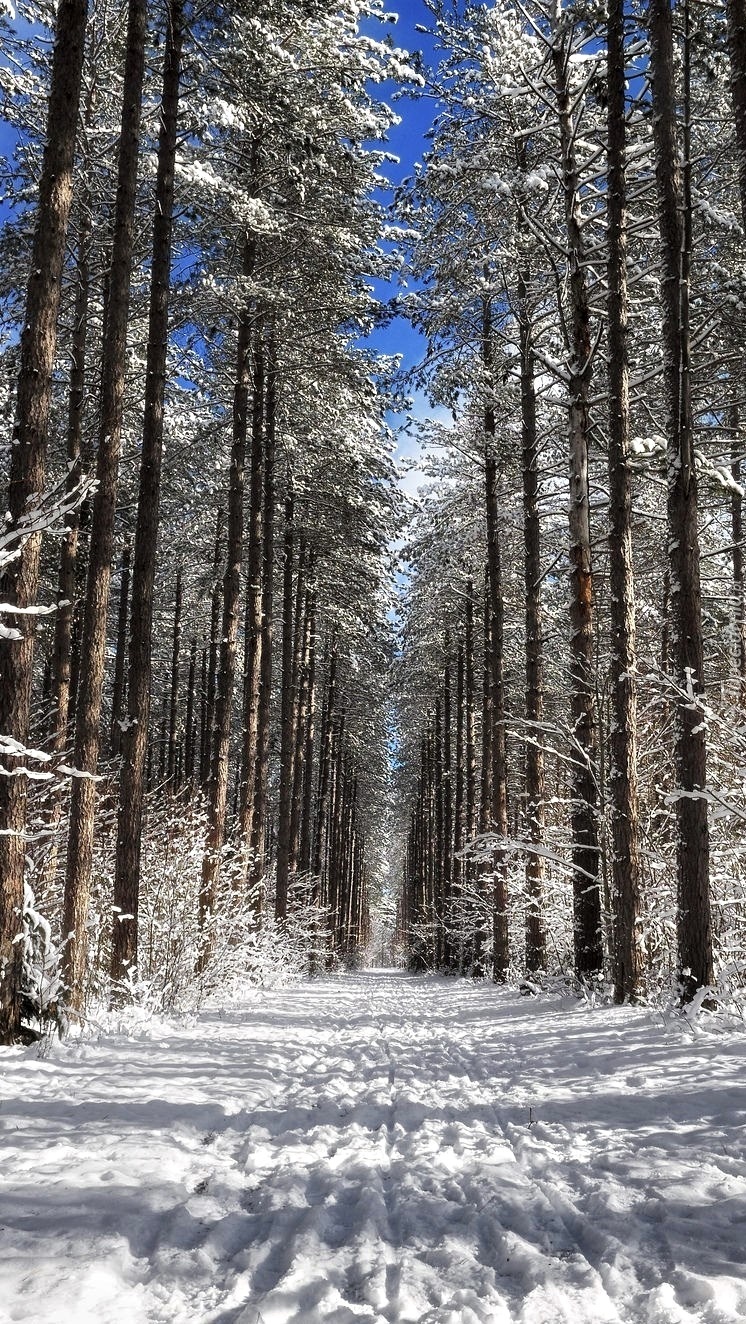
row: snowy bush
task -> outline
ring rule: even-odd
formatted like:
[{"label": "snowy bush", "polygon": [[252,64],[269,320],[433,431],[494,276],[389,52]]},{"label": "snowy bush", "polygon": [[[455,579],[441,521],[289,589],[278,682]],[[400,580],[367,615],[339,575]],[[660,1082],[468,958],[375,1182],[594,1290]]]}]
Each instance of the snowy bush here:
[{"label": "snowy bush", "polygon": [[[265,912],[257,923],[262,897],[238,885],[240,858],[231,844],[223,852],[218,903],[201,931],[198,923],[202,860],[207,822],[202,798],[153,794],[149,799],[143,834],[137,970],[131,970],[119,990],[124,1000],[152,1012],[192,1009],[209,998],[235,998],[247,984],[267,987],[298,978],[327,964],[324,915],[305,906],[302,890],[295,892],[295,905],[287,923],[280,927]],[[99,823],[89,935],[92,964],[90,999],[92,1003],[108,1001],[111,929],[115,920],[111,910],[111,889],[116,831],[114,814],[102,814]],[[203,944],[209,954],[203,969],[196,973]]]},{"label": "snowy bush", "polygon": [[27,881],[24,888],[23,928],[20,937],[23,947],[22,980],[22,1006],[24,1022],[33,1028],[40,1030],[51,1025],[61,1026],[62,985],[60,965],[60,952],[53,942],[50,924],[37,908],[33,891]]}]

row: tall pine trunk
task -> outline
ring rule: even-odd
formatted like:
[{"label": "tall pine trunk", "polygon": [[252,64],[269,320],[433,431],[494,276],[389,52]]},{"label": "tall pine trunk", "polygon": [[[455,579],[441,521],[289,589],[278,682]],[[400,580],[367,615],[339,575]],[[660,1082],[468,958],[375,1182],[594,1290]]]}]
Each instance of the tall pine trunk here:
[{"label": "tall pine trunk", "polygon": [[[90,200],[84,197],[81,208],[76,270],[77,279],[71,354],[67,433],[67,488],[71,493],[83,477],[86,448],[83,435],[83,419],[86,390],[86,354],[88,334],[88,311],[90,291],[90,259],[91,229]],[[72,631],[77,589],[76,565],[79,547],[80,513],[76,510],[67,519],[67,533],[61,544],[58,580],[58,608],[56,613],[52,665],[52,748],[58,753],[64,749],[67,739],[70,700]]]},{"label": "tall pine trunk", "polygon": [[262,332],[258,327],[254,337],[253,364],[252,446],[251,450],[245,632],[243,713],[243,729],[239,815],[239,832],[242,854],[242,880],[245,884],[250,872],[250,847],[259,754],[259,718],[261,679],[263,578],[262,567],[263,545],[262,510],[263,496],[264,404],[264,349]]},{"label": "tall pine trunk", "polygon": [[200,754],[200,779],[203,789],[207,791],[210,778],[211,756],[215,719],[215,702],[219,652],[219,637],[221,618],[223,567],[223,536],[224,514],[223,509],[218,509],[216,516],[212,585],[210,600],[210,632],[206,655],[205,680],[203,686],[204,712],[203,735]]},{"label": "tall pine trunk", "polygon": [[172,647],[172,658],[169,715],[168,750],[167,776],[172,790],[176,789],[178,751],[178,709],[182,623],[183,587],[183,576],[181,567],[178,567],[175,589],[175,602]]},{"label": "tall pine trunk", "polygon": [[524,520],[525,631],[526,637],[525,686],[525,706],[527,726],[525,757],[525,811],[528,842],[525,871],[527,899],[525,934],[525,963],[528,974],[546,969],[546,932],[544,920],[544,860],[539,851],[544,835],[544,760],[542,724],[544,713],[544,656],[541,602],[541,540],[538,504],[539,486],[539,451],[537,429],[533,344],[529,311],[526,306],[526,280],[522,275],[519,288],[520,317],[522,471]]},{"label": "tall pine trunk", "polygon": [[112,694],[110,738],[111,754],[116,755],[121,751],[122,733],[122,716],[124,707],[127,646],[127,634],[131,570],[131,547],[128,541],[123,548],[121,566],[119,600],[117,618],[116,652]]},{"label": "tall pine trunk", "polygon": [[[57,16],[46,133],[20,351],[20,363],[7,510],[13,527],[20,528],[35,496],[45,490],[47,434],[57,336],[57,325],[67,232],[72,198],[72,179],[83,61],[87,8],[86,0],[60,0]],[[20,774],[0,776],[0,817],[5,832],[0,836],[0,1043],[11,1043],[19,1031],[22,945],[15,940],[21,929],[25,854],[26,779]],[[22,615],[13,623],[19,637],[0,639],[0,734],[25,745],[28,737],[34,642],[34,616]],[[26,538],[19,557],[0,580],[2,599],[23,609],[35,605],[38,590],[41,546],[40,533]],[[7,755],[2,762],[10,774],[20,761]]]},{"label": "tall pine trunk", "polygon": [[614,980],[616,1001],[636,1000],[643,991],[644,955],[642,946],[636,740],[637,714],[636,689],[635,603],[631,524],[632,488],[629,464],[629,379],[627,342],[628,326],[626,204],[626,160],[624,0],[609,0],[607,40],[608,114],[608,185],[607,189],[609,441],[609,549],[611,650],[610,685],[612,711],[611,764],[612,887],[614,922]]},{"label": "tall pine trunk", "polygon": [[[229,763],[232,705],[235,679],[243,546],[245,463],[248,423],[251,336],[253,317],[250,309],[244,306],[239,323],[233,407],[233,428],[229,482],[227,534],[227,560],[223,582],[223,607],[211,766],[207,798],[207,830],[203,857],[199,903],[200,946],[197,965],[202,972],[208,964],[212,949],[211,921],[216,908],[228,796]],[[244,252],[244,276],[251,277],[254,268],[255,246],[247,236]]]},{"label": "tall pine trunk", "polygon": [[115,919],[112,940],[111,975],[116,982],[137,961],[141,835],[150,727],[152,623],[159,511],[167,355],[175,159],[182,48],[184,32],[183,0],[169,0],[163,75],[153,237],[144,418],[134,556],[128,687],[128,719],[123,741],[114,890],[115,915],[129,917]]},{"label": "tall pine trunk", "polygon": [[670,566],[670,636],[677,687],[676,790],[678,906],[678,959],[683,998],[689,999],[698,988],[713,983],[713,965],[709,873],[709,832],[706,794],[707,758],[705,725],[697,700],[705,685],[700,583],[697,480],[694,449],[694,424],[691,395],[691,353],[689,323],[689,293],[691,252],[690,139],[688,2],[684,11],[684,174],[680,167],[672,23],[670,0],[650,0],[648,10],[654,139],[661,242],[664,376],[668,413],[668,495],[667,508]]},{"label": "tall pine trunk", "polygon": [[[290,835],[294,742],[293,714],[294,710],[294,610],[293,582],[294,560],[294,505],[292,492],[285,499],[285,515],[283,561],[282,681],[281,686],[280,742],[280,776],[277,845],[275,917],[282,922],[287,918],[290,857]],[[299,579],[302,572],[299,565]]]},{"label": "tall pine trunk", "polygon": [[266,382],[266,414],[264,444],[264,490],[262,519],[263,529],[263,549],[261,619],[261,655],[257,737],[257,757],[251,837],[251,864],[250,885],[256,911],[260,911],[262,902],[260,887],[266,864],[266,836],[270,750],[270,728],[273,656],[274,550],[274,513],[275,493],[274,482],[277,372],[275,346],[271,337],[267,345]]},{"label": "tall pine trunk", "polygon": [[572,763],[572,840],[575,972],[582,979],[601,970],[603,958],[599,870],[600,856],[598,822],[597,737],[595,706],[595,637],[588,474],[592,346],[576,145],[577,141],[569,79],[571,52],[571,31],[562,21],[560,3],[555,1],[552,58],[560,140],[569,270],[569,387],[568,422],[570,490],[569,517],[571,580],[570,613],[571,637],[570,703],[574,744]]},{"label": "tall pine trunk", "polygon": [[[489,632],[489,673],[490,693],[489,718],[492,728],[489,749],[492,767],[488,783],[491,796],[488,817],[493,830],[504,842],[508,835],[507,760],[505,711],[504,658],[504,617],[499,517],[497,437],[494,395],[494,355],[491,306],[486,299],[483,306],[482,351],[486,397],[483,416],[485,455],[485,508],[487,535],[487,565]],[[508,903],[505,853],[499,847],[494,854],[493,916],[492,937],[493,979],[498,982],[506,980],[509,961]]]},{"label": "tall pine trunk", "polygon": [[746,0],[726,0],[727,33],[730,62],[731,95],[735,125],[739,188],[743,224],[746,228]]},{"label": "tall pine trunk", "polygon": [[[66,519],[67,532],[60,545],[57,596],[51,663],[50,732],[49,744],[54,753],[61,754],[67,747],[72,691],[73,629],[76,613],[78,592],[81,510],[76,508]],[[89,449],[84,440],[83,420],[86,392],[86,357],[90,287],[91,208],[89,196],[85,192],[81,202],[76,267],[76,288],[71,353],[66,446],[68,468],[65,483],[67,493],[72,496],[90,463]],[[67,788],[62,785],[56,787],[45,815],[50,844],[37,885],[37,903],[56,879],[60,846],[60,830]]]},{"label": "tall pine trunk", "polygon": [[101,710],[105,671],[109,595],[113,552],[114,522],[125,389],[127,336],[135,225],[135,212],[147,19],[146,0],[130,0],[129,8],[117,177],[117,192],[104,333],[96,474],[97,486],[93,502],[77,704],[74,759],[76,768],[85,775],[73,778],[63,910],[64,970],[70,1006],[79,1011],[82,1007],[87,959],[87,924],[92,870],[97,767],[100,743]]}]

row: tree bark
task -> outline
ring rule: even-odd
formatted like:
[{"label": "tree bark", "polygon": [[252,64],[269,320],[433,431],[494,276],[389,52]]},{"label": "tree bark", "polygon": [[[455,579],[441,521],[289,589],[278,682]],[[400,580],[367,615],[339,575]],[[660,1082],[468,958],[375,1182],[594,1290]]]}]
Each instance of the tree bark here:
[{"label": "tree bark", "polygon": [[[298,680],[298,692],[293,770],[293,786],[291,812],[290,847],[290,871],[295,873],[303,869],[301,840],[303,832],[303,820],[306,784],[310,782],[306,764],[309,715],[313,699],[312,690],[314,682],[313,671],[313,636],[315,629],[315,591],[311,587],[306,591],[300,665]],[[311,577],[313,566],[313,552],[308,556],[307,577]]]},{"label": "tree bark", "polygon": [[123,743],[114,888],[115,915],[132,917],[115,919],[112,940],[111,975],[118,982],[137,961],[140,865],[143,806],[146,784],[146,766],[150,729],[152,627],[162,461],[174,196],[174,177],[182,51],[185,26],[183,0],[169,0],[162,87],[152,256],[143,435],[139,478],[137,523],[135,539],[128,684],[128,720]]},{"label": "tree bark", "polygon": [[664,377],[668,409],[668,531],[669,537],[671,642],[678,693],[675,761],[677,789],[678,954],[682,996],[689,1000],[698,988],[713,983],[713,964],[709,872],[709,832],[706,794],[707,758],[705,726],[697,700],[704,688],[704,672],[697,509],[698,501],[691,386],[689,311],[691,236],[688,3],[684,10],[684,175],[680,168],[670,0],[649,0],[650,67],[653,101],[653,125],[661,239]]},{"label": "tree bark", "polygon": [[181,620],[182,615],[183,579],[181,566],[177,570],[173,632],[168,744],[168,762],[167,775],[172,790],[176,788],[178,738],[177,737],[179,686],[181,638],[182,627]]},{"label": "tree bark", "polygon": [[[483,412],[485,478],[485,509],[487,536],[487,574],[489,629],[489,674],[490,690],[489,719],[491,727],[489,746],[491,773],[485,784],[491,798],[487,817],[495,833],[505,841],[508,835],[507,757],[506,740],[504,666],[504,619],[499,517],[497,440],[494,394],[494,355],[491,304],[486,299],[483,304],[482,359],[485,376],[485,399]],[[507,977],[509,962],[508,904],[505,852],[497,848],[492,863],[494,873],[492,942],[493,980],[503,983]]]},{"label": "tree bark", "polygon": [[319,760],[319,775],[312,869],[316,882],[317,895],[322,899],[321,879],[324,859],[324,843],[328,830],[328,813],[330,794],[334,737],[334,728],[336,717],[336,683],[337,661],[336,636],[333,634],[329,652],[329,665],[325,711],[325,719],[322,725],[323,734]]},{"label": "tree bark", "polygon": [[[308,873],[311,867],[311,840],[312,824],[315,723],[316,703],[316,652],[317,648],[316,629],[316,596],[314,592],[310,605],[306,719],[305,723],[303,764],[304,768],[303,797],[299,849],[299,868],[301,872]],[[315,884],[310,900],[315,901]]]},{"label": "tree bark", "polygon": [[124,706],[127,647],[127,631],[131,569],[131,545],[126,542],[122,554],[115,665],[112,693],[111,727],[110,744],[112,754],[116,756],[121,751],[122,737],[121,719]]},{"label": "tree bark", "polygon": [[211,595],[210,632],[207,654],[206,684],[204,688],[205,706],[204,738],[201,749],[200,770],[200,779],[205,793],[209,785],[213,737],[215,726],[215,703],[220,642],[219,637],[222,601],[223,558],[222,539],[223,533],[224,513],[222,509],[218,509],[216,516],[212,590]]},{"label": "tree bark", "polygon": [[[474,647],[474,591],[473,580],[469,577],[466,588],[464,649],[465,707],[464,806],[464,847],[473,841],[477,827],[476,774],[475,670]],[[467,968],[478,974],[483,968],[484,935],[481,918],[478,914],[473,900],[469,897],[463,910],[470,918],[471,932],[466,934],[467,949],[465,953]],[[464,860],[462,874],[463,885],[467,892],[475,874],[473,862]]]},{"label": "tree bark", "polygon": [[[230,465],[227,532],[227,561],[223,583],[223,604],[220,655],[215,710],[215,720],[207,810],[208,824],[202,868],[199,908],[200,947],[197,964],[198,973],[205,970],[213,948],[209,926],[216,907],[227,807],[232,703],[235,678],[243,545],[245,462],[248,425],[248,399],[250,384],[249,360],[253,319],[250,309],[246,307],[241,312],[238,334],[236,375],[233,405],[233,433]],[[247,237],[244,252],[244,272],[248,277],[253,272],[254,246]]]},{"label": "tree bark", "polygon": [[76,706],[75,765],[84,775],[73,778],[63,914],[64,972],[71,1007],[77,1011],[82,1009],[87,959],[87,922],[91,882],[96,794],[95,776],[98,764],[103,686],[105,676],[107,619],[113,550],[114,522],[124,400],[128,319],[135,225],[135,214],[147,16],[146,0],[130,0],[129,4],[114,227],[109,278],[108,306],[104,325],[100,413],[96,467],[97,486],[93,502],[81,654],[80,679]]},{"label": "tree bark", "polygon": [[595,638],[588,474],[592,349],[578,168],[576,156],[576,133],[568,75],[571,51],[567,28],[562,26],[559,3],[555,3],[552,53],[562,162],[565,217],[569,255],[570,334],[568,427],[570,492],[569,519],[571,579],[570,624],[570,682],[573,731],[572,839],[575,971],[580,980],[601,971],[603,961],[601,899],[599,880],[600,847],[598,830],[597,741],[595,706]]},{"label": "tree bark", "polygon": [[[89,199],[84,197],[81,208],[76,272],[77,280],[71,355],[67,435],[67,491],[72,492],[83,476],[85,445],[83,435],[83,416],[85,399],[86,357],[90,287],[90,265],[91,221]],[[77,592],[76,566],[80,531],[80,511],[75,511],[67,519],[68,532],[61,545],[52,665],[52,747],[55,752],[62,752],[67,740],[70,699],[72,630]]]},{"label": "tree bark", "polygon": [[446,633],[445,646],[445,661],[443,679],[443,828],[444,846],[443,857],[444,967],[450,972],[456,967],[457,957],[453,926],[454,834],[454,802],[452,740],[452,691],[450,639]]},{"label": "tree bark", "polygon": [[249,523],[246,598],[243,715],[242,768],[239,811],[239,834],[242,850],[243,872],[242,880],[245,886],[250,870],[249,852],[255,797],[258,757],[262,635],[262,577],[263,536],[262,519],[263,497],[264,407],[265,400],[264,377],[264,349],[261,329],[257,327],[254,339],[253,362],[252,442],[250,472]]},{"label": "tree bark", "polygon": [[[57,16],[46,130],[20,354],[20,363],[7,510],[14,528],[22,526],[24,518],[32,513],[34,497],[45,489],[47,434],[57,336],[57,325],[67,232],[72,198],[72,179],[83,61],[87,8],[86,0],[60,0]],[[14,771],[24,761],[7,757],[3,762],[8,775],[0,775],[0,817],[5,832],[0,837],[0,1043],[11,1043],[19,1033],[22,948],[16,937],[22,928],[27,779]],[[21,639],[0,639],[0,732],[24,745],[28,737],[34,641],[34,616],[20,615],[14,625]],[[35,605],[39,580],[41,534],[27,536],[19,558],[0,580],[3,600],[24,608]]]},{"label": "tree bark", "polygon": [[743,223],[746,228],[746,0],[726,0],[727,33],[730,62],[730,73],[731,93],[736,137],[739,189]]},{"label": "tree bark", "polygon": [[611,650],[610,689],[612,710],[611,765],[612,890],[614,921],[614,980],[616,1001],[637,1000],[643,992],[644,956],[642,939],[637,777],[636,622],[631,520],[632,490],[629,456],[628,300],[626,266],[626,131],[624,26],[624,0],[609,0],[607,29],[608,139],[607,230],[609,430],[609,549]]},{"label": "tree bark", "polygon": [[280,730],[280,776],[276,876],[275,915],[278,922],[287,919],[288,899],[290,833],[294,739],[293,713],[294,709],[294,689],[293,685],[294,651],[293,573],[294,569],[294,500],[291,492],[285,499],[285,518],[283,564],[282,676]]},{"label": "tree bark", "polygon": [[525,668],[525,706],[527,726],[525,757],[525,805],[526,831],[529,843],[525,869],[527,900],[525,946],[526,971],[529,975],[546,969],[546,932],[543,913],[544,859],[538,850],[544,838],[544,758],[542,725],[544,713],[544,666],[541,597],[541,538],[538,506],[539,484],[539,453],[537,431],[533,343],[530,318],[526,305],[526,280],[522,276],[519,287],[519,323],[521,370],[522,479],[523,488],[526,663]]},{"label": "tree bark", "polygon": [[274,547],[275,490],[274,485],[277,370],[275,343],[271,336],[267,345],[266,364],[266,415],[264,445],[263,559],[262,580],[261,659],[257,735],[257,758],[254,805],[251,833],[251,859],[250,890],[255,899],[255,910],[260,911],[262,901],[260,887],[265,870],[265,839],[269,776],[273,649]]},{"label": "tree bark", "polygon": [[[51,664],[50,713],[50,747],[59,756],[67,747],[71,709],[73,629],[78,609],[78,593],[81,511],[77,508],[67,516],[67,532],[61,544]],[[76,270],[77,279],[72,340],[68,405],[66,494],[71,495],[78,486],[90,460],[89,449],[85,442],[83,428],[90,277],[91,214],[89,197],[85,194],[81,201]],[[36,900],[39,905],[56,878],[59,857],[60,829],[67,788],[61,785],[55,788],[46,816],[50,843],[36,889]],[[92,115],[92,102],[89,94],[88,107]]]},{"label": "tree bark", "polygon": [[192,791],[194,786],[195,764],[195,752],[197,748],[197,734],[195,714],[196,691],[197,655],[197,639],[193,638],[191,642],[187,694],[187,704],[185,722],[184,779],[189,795]]}]

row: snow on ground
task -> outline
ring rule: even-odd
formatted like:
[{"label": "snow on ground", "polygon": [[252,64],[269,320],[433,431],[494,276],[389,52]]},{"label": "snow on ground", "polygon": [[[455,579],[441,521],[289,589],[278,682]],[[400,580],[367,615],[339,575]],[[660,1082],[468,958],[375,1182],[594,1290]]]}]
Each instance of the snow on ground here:
[{"label": "snow on ground", "polygon": [[173,1025],[160,1022],[54,1046],[45,1058],[35,1049],[6,1050],[0,1057],[0,1320],[41,1324],[588,1324],[640,1321],[644,1324],[723,1324],[746,1319],[746,1035],[664,1020],[649,1010],[588,1007],[555,997],[534,998],[461,981],[372,972],[251,995],[245,1005]]}]

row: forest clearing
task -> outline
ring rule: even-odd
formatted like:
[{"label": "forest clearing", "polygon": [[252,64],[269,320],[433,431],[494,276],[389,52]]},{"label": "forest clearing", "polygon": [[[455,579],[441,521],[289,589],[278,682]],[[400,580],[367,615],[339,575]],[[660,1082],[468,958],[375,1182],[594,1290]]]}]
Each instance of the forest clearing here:
[{"label": "forest clearing", "polygon": [[131,1011],[39,1055],[17,1048],[4,1063],[4,1095],[0,1118],[0,1319],[3,1324],[501,1324],[732,1324],[746,1318],[746,1106],[743,1085],[746,1051],[743,1034],[719,1017],[667,1018],[649,1009],[590,1006],[564,994],[529,997],[487,984],[376,970],[254,992],[243,1000],[174,1020]]}]

